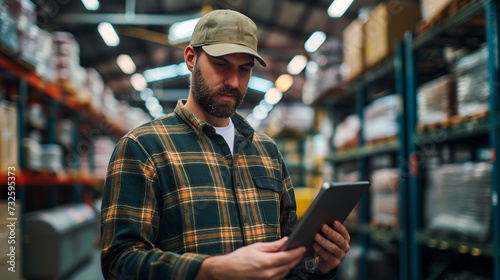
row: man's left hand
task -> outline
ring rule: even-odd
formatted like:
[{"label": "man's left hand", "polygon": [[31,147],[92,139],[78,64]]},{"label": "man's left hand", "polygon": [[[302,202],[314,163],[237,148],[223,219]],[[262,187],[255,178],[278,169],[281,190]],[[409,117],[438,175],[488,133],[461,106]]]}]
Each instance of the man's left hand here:
[{"label": "man's left hand", "polygon": [[318,271],[323,274],[326,274],[338,267],[345,257],[350,248],[349,244],[350,240],[350,236],[346,228],[339,221],[335,221],[331,227],[325,224],[321,230],[323,234],[316,234],[315,239],[314,249],[318,254],[315,260]]}]

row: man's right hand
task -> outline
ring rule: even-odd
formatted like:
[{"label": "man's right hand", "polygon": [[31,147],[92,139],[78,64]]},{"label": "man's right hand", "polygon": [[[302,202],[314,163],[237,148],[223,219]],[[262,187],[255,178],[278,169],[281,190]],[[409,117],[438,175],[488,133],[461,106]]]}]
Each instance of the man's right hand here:
[{"label": "man's right hand", "polygon": [[302,257],[305,252],[305,248],[301,247],[286,251],[279,251],[288,240],[288,236],[276,241],[264,243],[255,243],[238,249],[228,254],[206,258],[203,262],[196,278],[197,280],[214,279],[283,279],[293,267],[301,261]]}]

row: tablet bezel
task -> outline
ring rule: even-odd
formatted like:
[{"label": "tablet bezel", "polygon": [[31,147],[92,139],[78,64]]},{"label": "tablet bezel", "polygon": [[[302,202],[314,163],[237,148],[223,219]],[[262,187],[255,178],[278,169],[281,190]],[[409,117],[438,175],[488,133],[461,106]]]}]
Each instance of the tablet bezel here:
[{"label": "tablet bezel", "polygon": [[312,245],[314,244],[314,236],[321,231],[322,224],[332,225],[336,219],[343,224],[345,220],[368,189],[370,184],[368,181],[361,181],[357,182],[325,182],[317,195],[303,216],[299,221],[296,227],[289,236],[289,239],[281,250],[289,250],[301,246],[305,246],[306,250],[303,258],[314,257],[314,250]]}]

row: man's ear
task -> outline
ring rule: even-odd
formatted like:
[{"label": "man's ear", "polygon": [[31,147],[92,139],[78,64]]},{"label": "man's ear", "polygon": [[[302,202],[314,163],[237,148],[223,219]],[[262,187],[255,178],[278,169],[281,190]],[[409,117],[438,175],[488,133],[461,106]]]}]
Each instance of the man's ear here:
[{"label": "man's ear", "polygon": [[188,69],[192,72],[194,68],[194,66],[196,62],[196,53],[193,47],[189,45],[185,48],[184,55],[185,61]]}]

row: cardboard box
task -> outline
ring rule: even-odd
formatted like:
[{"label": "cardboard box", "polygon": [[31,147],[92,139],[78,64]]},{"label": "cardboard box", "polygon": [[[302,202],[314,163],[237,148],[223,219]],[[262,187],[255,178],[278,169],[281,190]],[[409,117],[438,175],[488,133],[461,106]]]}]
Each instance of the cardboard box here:
[{"label": "cardboard box", "polygon": [[452,0],[421,0],[421,7],[422,19],[424,20],[428,20],[433,18],[447,6],[454,1]]},{"label": "cardboard box", "polygon": [[18,163],[18,145],[19,141],[18,136],[17,105],[18,104],[14,103],[8,102],[3,100],[0,104],[0,170],[5,173],[9,166],[15,166],[17,171]]},{"label": "cardboard box", "polygon": [[351,80],[356,76],[362,73],[365,67],[364,60],[365,47],[364,28],[365,24],[360,20],[356,19],[344,29],[343,36],[344,48],[343,59],[346,70],[344,74],[344,80]]},{"label": "cardboard box", "polygon": [[391,5],[384,3],[379,4],[371,13],[368,20],[365,25],[365,62],[367,69],[374,66],[393,53],[395,44],[404,39],[404,35],[406,31],[412,31],[417,23],[420,19],[420,10],[417,5],[407,4],[399,1]]}]

